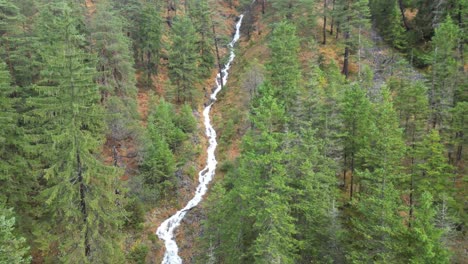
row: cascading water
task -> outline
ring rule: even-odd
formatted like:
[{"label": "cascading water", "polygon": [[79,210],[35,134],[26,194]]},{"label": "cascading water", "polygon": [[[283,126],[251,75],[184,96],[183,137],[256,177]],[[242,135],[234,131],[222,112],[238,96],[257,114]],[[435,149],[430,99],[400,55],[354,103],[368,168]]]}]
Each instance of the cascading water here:
[{"label": "cascading water", "polygon": [[228,61],[222,70],[222,77],[219,73],[216,78],[216,88],[210,96],[211,99],[209,104],[205,107],[203,112],[206,135],[209,140],[209,145],[207,151],[207,164],[205,168],[199,172],[199,184],[196,190],[194,197],[189,201],[185,207],[164,221],[158,228],[156,232],[159,238],[165,242],[166,251],[162,263],[165,264],[177,264],[182,263],[182,259],[178,255],[178,247],[174,238],[174,230],[178,227],[188,211],[198,205],[207,191],[208,185],[214,177],[217,161],[215,156],[215,152],[217,145],[216,136],[216,132],[213,127],[210,120],[210,111],[212,106],[217,99],[216,97],[226,83],[228,78],[229,70],[235,57],[234,48],[235,43],[240,39],[240,29],[244,15],[240,15],[236,27],[235,35],[229,44],[230,56]]}]

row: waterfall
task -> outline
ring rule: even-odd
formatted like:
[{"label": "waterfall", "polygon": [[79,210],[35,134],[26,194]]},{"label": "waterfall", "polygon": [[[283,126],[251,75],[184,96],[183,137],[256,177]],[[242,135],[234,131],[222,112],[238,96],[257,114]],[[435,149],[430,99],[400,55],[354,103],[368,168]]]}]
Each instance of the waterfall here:
[{"label": "waterfall", "polygon": [[156,233],[160,239],[164,241],[166,250],[162,264],[177,264],[182,263],[182,259],[178,256],[178,247],[174,238],[174,230],[178,227],[188,211],[196,206],[201,202],[204,195],[207,191],[208,185],[214,177],[217,163],[215,152],[217,146],[216,133],[211,123],[210,116],[210,112],[211,108],[217,99],[216,97],[224,85],[226,85],[231,65],[235,57],[234,46],[240,37],[240,29],[244,15],[240,15],[236,27],[234,37],[228,46],[230,54],[229,59],[222,70],[222,76],[218,73],[216,80],[216,88],[210,96],[210,103],[205,107],[203,112],[205,129],[205,133],[209,141],[209,145],[207,149],[207,162],[206,167],[199,172],[199,184],[196,190],[194,197],[188,202],[186,206],[164,221],[158,228]]}]

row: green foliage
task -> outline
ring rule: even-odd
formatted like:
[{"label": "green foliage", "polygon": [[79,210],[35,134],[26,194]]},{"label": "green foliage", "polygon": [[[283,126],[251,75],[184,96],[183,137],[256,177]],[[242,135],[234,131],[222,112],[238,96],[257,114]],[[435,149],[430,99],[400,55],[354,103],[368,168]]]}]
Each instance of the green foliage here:
[{"label": "green foliage", "polygon": [[371,0],[369,5],[373,17],[378,27],[382,33],[386,41],[387,41],[395,48],[400,50],[404,50],[408,44],[406,38],[406,30],[404,27],[403,20],[398,1],[396,0],[387,1],[377,0]]},{"label": "green foliage", "polygon": [[207,0],[195,0],[189,14],[192,19],[193,24],[196,31],[199,35],[197,43],[197,48],[200,54],[200,61],[199,70],[202,78],[206,78],[210,76],[214,65],[215,65],[215,57],[213,52],[214,44],[214,39],[213,32],[211,27],[212,23],[211,19],[212,13],[209,4]]},{"label": "green foliage", "polygon": [[406,229],[398,212],[401,204],[399,193],[394,187],[390,180],[391,176],[383,169],[378,169],[372,173],[367,172],[363,173],[363,177],[373,179],[374,184],[366,186],[366,193],[359,193],[359,202],[353,203],[356,208],[357,215],[351,219],[352,226],[351,230],[352,236],[352,249],[348,255],[350,262],[363,263],[371,262],[382,263],[400,263],[405,261],[404,256],[399,254],[406,248],[403,235]]},{"label": "green foliage", "polygon": [[429,192],[423,192],[420,199],[418,208],[415,211],[415,219],[412,223],[412,227],[409,231],[410,235],[410,240],[408,250],[411,256],[408,261],[411,263],[450,263],[449,253],[446,248],[442,245],[441,240],[443,230],[441,230],[435,226],[435,221],[436,211],[433,206],[433,202],[432,197]]},{"label": "green foliage", "polygon": [[184,133],[194,133],[197,127],[197,122],[194,117],[193,114],[192,109],[189,104],[184,104],[181,108],[180,112],[176,117],[174,121],[177,127],[181,129]]},{"label": "green foliage", "polygon": [[135,76],[135,71],[133,68],[134,63],[132,53],[130,49],[131,45],[130,39],[123,33],[124,23],[124,19],[112,10],[112,5],[107,1],[100,1],[97,5],[96,11],[92,18],[89,28],[91,32],[90,37],[93,44],[93,49],[98,56],[97,67],[99,74],[97,78],[97,82],[104,87],[107,93],[124,97],[136,97]]},{"label": "green foliage", "polygon": [[199,71],[198,66],[200,59],[200,54],[198,53],[197,44],[198,41],[195,29],[190,19],[186,17],[177,17],[174,22],[172,30],[171,40],[172,38],[172,44],[169,55],[169,76],[171,80],[176,86],[177,102],[185,102],[189,100],[193,102],[194,91],[193,86],[198,80],[198,75]]},{"label": "green foliage", "polygon": [[452,194],[453,184],[451,183],[453,175],[452,173],[453,169],[449,164],[445,154],[445,148],[441,142],[440,136],[437,130],[431,130],[423,139],[416,151],[416,156],[419,161],[416,166],[416,169],[419,173],[417,181],[416,189],[421,195],[424,190],[433,196],[437,202],[443,197],[440,196],[444,193]]},{"label": "green foliage", "polygon": [[447,17],[445,21],[436,29],[432,42],[434,49],[434,55],[432,65],[432,81],[430,93],[431,119],[433,128],[438,127],[445,130],[447,125],[449,107],[453,105],[456,85],[458,66],[455,57],[455,51],[460,33],[458,28],[450,17]]},{"label": "green foliage", "polygon": [[[64,3],[46,5],[41,13],[39,29],[43,36],[41,40],[44,48],[40,51],[46,66],[41,72],[41,80],[34,88],[38,95],[28,98],[27,103],[31,109],[24,118],[35,127],[27,131],[27,138],[33,151],[44,162],[38,172],[45,181],[45,188],[40,195],[40,201],[46,205],[41,214],[41,220],[47,219],[52,221],[53,228],[45,221],[41,221],[41,229],[36,229],[37,241],[45,250],[53,243],[60,246],[50,250],[59,251],[58,255],[48,252],[55,261],[79,261],[85,263],[106,259],[118,263],[123,257],[119,248],[119,229],[125,212],[121,207],[125,202],[119,180],[120,171],[102,164],[96,154],[103,141],[103,112],[99,104],[99,91],[93,79],[95,71],[94,59],[81,48],[84,39],[78,29],[81,24],[71,6]],[[47,19],[54,14],[55,20]]]},{"label": "green foliage", "polygon": [[[362,150],[366,148],[370,148],[370,144],[371,134],[375,128],[372,119],[372,111],[371,104],[366,95],[365,91],[356,85],[351,85],[345,92],[342,104],[342,113],[343,127],[344,167],[345,171],[349,169],[352,174],[363,165],[364,161],[358,154]],[[353,192],[354,176],[352,176],[350,190],[350,198],[352,198]]]},{"label": "green foliage", "polygon": [[132,198],[127,204],[125,208],[125,209],[129,214],[125,219],[125,226],[128,227],[135,229],[140,229],[145,220],[145,209],[142,202],[138,199],[136,198]]},{"label": "green foliage", "polygon": [[296,35],[296,30],[294,26],[287,22],[281,22],[276,25],[272,33],[271,40],[269,43],[269,47],[271,51],[271,58],[267,66],[270,75],[268,78],[275,89],[275,96],[282,99],[286,108],[291,107],[297,96],[299,87],[299,82],[301,73],[299,67],[298,55],[299,49],[299,40]]},{"label": "green foliage", "polygon": [[22,237],[17,235],[15,231],[15,224],[16,220],[12,209],[6,209],[3,204],[3,202],[0,202],[0,263],[4,264],[15,263],[31,263],[31,258],[29,255],[29,247],[26,246],[26,239]]},{"label": "green foliage", "polygon": [[161,18],[158,5],[150,2],[143,5],[139,19],[138,37],[136,41],[137,45],[137,57],[139,62],[143,63],[146,74],[147,82],[151,84],[151,73],[158,73],[158,68],[162,46],[161,40],[163,32],[162,18]]},{"label": "green foliage", "polygon": [[146,257],[149,251],[149,247],[143,244],[139,244],[133,249],[127,257],[127,258],[130,262],[131,263],[138,264],[142,264],[146,263]]}]

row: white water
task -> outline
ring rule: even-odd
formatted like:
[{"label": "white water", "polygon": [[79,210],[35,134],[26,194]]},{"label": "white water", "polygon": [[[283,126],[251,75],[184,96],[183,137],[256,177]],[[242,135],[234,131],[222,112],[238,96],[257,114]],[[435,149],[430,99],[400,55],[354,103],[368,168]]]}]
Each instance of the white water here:
[{"label": "white water", "polygon": [[[230,67],[235,57],[234,48],[235,43],[240,39],[240,29],[243,17],[241,14],[236,25],[236,31],[232,40],[229,44],[230,56],[228,61],[222,70],[222,78],[218,72],[216,79],[216,88],[210,96],[210,103],[205,108],[203,112],[206,135],[209,140],[209,145],[207,151],[207,164],[205,168],[199,172],[199,184],[196,190],[194,197],[189,201],[185,207],[164,221],[158,228],[156,233],[160,239],[164,241],[166,250],[162,264],[178,264],[182,263],[182,259],[178,255],[178,247],[174,238],[174,230],[178,227],[188,211],[198,205],[207,191],[208,185],[214,177],[217,161],[215,156],[215,152],[217,145],[216,136],[216,132],[213,127],[210,120],[210,111],[212,106],[217,99],[216,96],[227,82]],[[223,85],[219,82],[221,81]]]}]

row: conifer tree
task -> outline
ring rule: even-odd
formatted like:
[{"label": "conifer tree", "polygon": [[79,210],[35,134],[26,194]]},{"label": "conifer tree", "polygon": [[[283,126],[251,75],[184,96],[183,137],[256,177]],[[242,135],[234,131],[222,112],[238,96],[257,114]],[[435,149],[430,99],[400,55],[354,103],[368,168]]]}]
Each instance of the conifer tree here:
[{"label": "conifer tree", "polygon": [[137,43],[138,45],[138,60],[143,63],[148,83],[151,83],[151,74],[158,73],[158,68],[162,46],[162,42],[161,40],[163,32],[162,21],[159,10],[159,7],[157,3],[149,2],[143,6],[139,20],[139,27]]},{"label": "conifer tree", "polygon": [[434,51],[432,66],[432,79],[430,93],[429,93],[431,113],[431,124],[433,128],[437,127],[445,131],[447,128],[448,116],[448,112],[454,103],[454,96],[457,77],[456,77],[458,69],[457,62],[455,56],[455,52],[457,45],[459,30],[457,26],[448,15],[446,19],[435,31],[435,34],[432,40]]},{"label": "conifer tree", "polygon": [[201,77],[205,78],[209,77],[215,63],[215,58],[213,53],[214,39],[213,32],[210,25],[212,24],[211,19],[211,13],[209,5],[207,0],[197,0],[191,9],[190,14],[196,31],[199,35],[199,38],[197,42],[197,47],[199,51],[200,55],[200,69]]},{"label": "conifer tree", "polygon": [[134,65],[134,60],[131,48],[131,40],[124,33],[124,19],[114,11],[109,1],[102,1],[97,4],[96,11],[92,16],[89,28],[91,32],[90,36],[93,50],[97,53],[97,67],[98,75],[96,79],[101,86],[101,101],[105,106],[109,114],[106,117],[111,138],[115,140],[122,140],[131,136],[135,137],[137,124],[136,120],[138,115],[136,108],[136,96],[137,92]]},{"label": "conifer tree", "polygon": [[370,135],[373,130],[371,104],[366,95],[365,91],[356,85],[352,85],[345,92],[343,99],[342,117],[344,126],[344,139],[343,161],[344,159],[343,174],[346,174],[349,169],[351,174],[350,185],[350,199],[353,198],[355,180],[354,176],[355,170],[360,168],[363,164],[362,157],[357,156],[361,150],[368,147],[370,143]]},{"label": "conifer tree", "polygon": [[97,5],[96,11],[92,17],[90,26],[92,47],[98,55],[97,70],[100,73],[97,79],[98,83],[106,89],[106,93],[117,95],[123,97],[132,97],[136,96],[135,77],[135,71],[133,68],[134,63],[131,49],[131,43],[127,36],[124,35],[124,20],[112,9],[112,5],[107,1],[100,1]]},{"label": "conifer tree", "polygon": [[[33,35],[30,28],[24,25],[33,24],[34,18],[25,17],[18,6],[20,4],[24,4],[23,1],[17,1],[5,0],[0,3],[0,17],[2,18],[2,22],[0,22],[0,40],[2,44],[0,48],[0,56],[5,63],[7,63],[8,68],[11,73],[11,78],[15,84],[24,87],[29,85],[37,79],[39,69],[40,61],[37,54],[38,46],[37,40]],[[31,2],[26,4],[30,5],[30,8],[34,8],[34,3]]]},{"label": "conifer tree", "polygon": [[449,164],[445,154],[445,149],[443,145],[438,131],[436,130],[431,130],[424,138],[416,150],[416,156],[418,161],[416,164],[416,169],[415,171],[418,175],[416,179],[415,189],[419,198],[423,191],[427,191],[434,199],[436,201],[440,201],[444,193],[451,195],[453,190],[453,184],[451,183],[454,175],[452,174],[453,168]]},{"label": "conifer tree", "polygon": [[[76,11],[67,3],[60,2],[47,5],[41,10],[39,29],[41,33],[43,48],[41,54],[45,61],[46,66],[41,73],[41,81],[34,87],[38,95],[28,99],[27,103],[31,108],[27,115],[27,121],[37,127],[28,131],[27,135],[34,152],[41,157],[43,169],[38,171],[46,182],[45,190],[40,194],[44,205],[41,218],[41,228],[36,231],[37,241],[43,250],[50,249],[49,255],[52,261],[91,263],[98,263],[104,260],[112,262],[120,262],[123,257],[121,251],[118,231],[123,214],[124,198],[120,195],[123,191],[119,183],[119,171],[102,163],[99,159],[97,153],[103,141],[103,113],[99,103],[99,90],[93,80],[95,74],[95,59],[81,49],[84,38],[77,29],[81,23],[77,17]],[[55,244],[58,248],[48,248]]]},{"label": "conifer tree", "polygon": [[29,218],[30,212],[30,206],[33,202],[31,198],[31,192],[33,188],[37,188],[37,183],[32,175],[27,168],[35,165],[35,160],[30,157],[25,157],[27,152],[24,140],[23,130],[19,123],[21,117],[15,109],[20,100],[13,95],[18,90],[11,85],[12,81],[4,63],[0,62],[0,125],[2,128],[0,132],[0,183],[2,186],[2,191],[0,195],[0,200],[4,200],[7,206],[18,208],[17,212],[20,216],[19,221],[20,226],[23,231],[30,228],[32,219]]},{"label": "conifer tree", "polygon": [[274,87],[276,98],[283,100],[284,105],[288,110],[293,104],[299,91],[299,86],[301,75],[298,59],[299,45],[299,41],[296,35],[296,31],[295,26],[287,22],[280,22],[273,31],[269,47],[271,51],[271,58],[267,66],[270,75],[268,79]]},{"label": "conifer tree", "polygon": [[352,249],[348,255],[349,261],[360,263],[374,262],[381,263],[400,263],[406,261],[401,253],[405,251],[404,240],[404,234],[406,230],[403,221],[398,212],[401,206],[400,193],[395,188],[391,180],[395,176],[380,168],[371,173],[369,172],[362,173],[361,177],[372,179],[366,186],[365,192],[359,193],[359,201],[353,200],[357,213],[351,220]]},{"label": "conifer tree", "polygon": [[366,145],[357,153],[364,160],[362,167],[371,171],[378,168],[382,168],[387,172],[394,175],[401,173],[401,168],[400,164],[405,153],[405,148],[402,131],[399,127],[399,121],[395,110],[393,106],[392,99],[390,92],[387,87],[383,87],[381,93],[381,101],[374,105],[374,115],[372,116],[375,129],[372,134],[368,134],[372,144]]},{"label": "conifer tree", "polygon": [[188,100],[193,101],[193,85],[197,82],[199,73],[198,64],[200,60],[200,56],[197,49],[197,37],[195,29],[189,18],[185,17],[178,17],[174,22],[172,29],[172,44],[169,56],[169,75],[172,81],[176,86],[177,102],[184,102]]},{"label": "conifer tree", "polygon": [[435,223],[436,211],[433,207],[433,202],[431,194],[428,192],[423,192],[420,198],[415,214],[409,234],[410,240],[408,250],[410,255],[409,259],[411,263],[451,263],[447,249],[442,245],[441,238],[444,231],[436,227]]},{"label": "conifer tree", "polygon": [[[358,46],[359,50],[361,47],[361,43],[355,44],[356,42],[360,42],[360,37],[361,31],[369,26],[369,22],[370,12],[368,4],[368,0],[340,0],[338,3],[339,9],[343,10],[340,12],[336,12],[339,21],[344,35],[344,43],[345,47],[344,54],[344,60],[342,72],[348,79],[349,73],[349,66],[351,54],[353,51],[353,47]],[[358,32],[357,36],[353,31],[357,31]]]},{"label": "conifer tree", "polygon": [[142,171],[143,179],[145,186],[151,194],[153,201],[165,197],[174,188],[176,183],[175,179],[176,161],[170,146],[174,147],[181,139],[174,138],[173,134],[177,134],[177,137],[184,136],[182,131],[175,126],[172,119],[175,114],[170,103],[161,100],[157,106],[148,118],[148,137],[149,143],[146,148],[143,162],[140,167]]},{"label": "conifer tree", "polygon": [[405,152],[404,147],[402,132],[398,127],[398,119],[392,103],[389,89],[383,88],[381,101],[376,105],[374,118],[375,128],[372,139],[372,144],[360,149],[359,156],[363,157],[365,171],[360,172],[361,183],[359,201],[355,203],[358,215],[352,219],[353,229],[364,241],[355,241],[356,250],[351,255],[352,260],[367,261],[398,262],[402,239],[402,233],[405,228],[398,212],[401,204],[400,193],[394,187],[398,182],[401,173],[400,163]]},{"label": "conifer tree", "polygon": [[31,263],[31,258],[29,255],[29,247],[26,246],[26,239],[16,234],[15,229],[16,218],[15,217],[12,209],[6,209],[4,204],[0,200],[0,263]]}]

